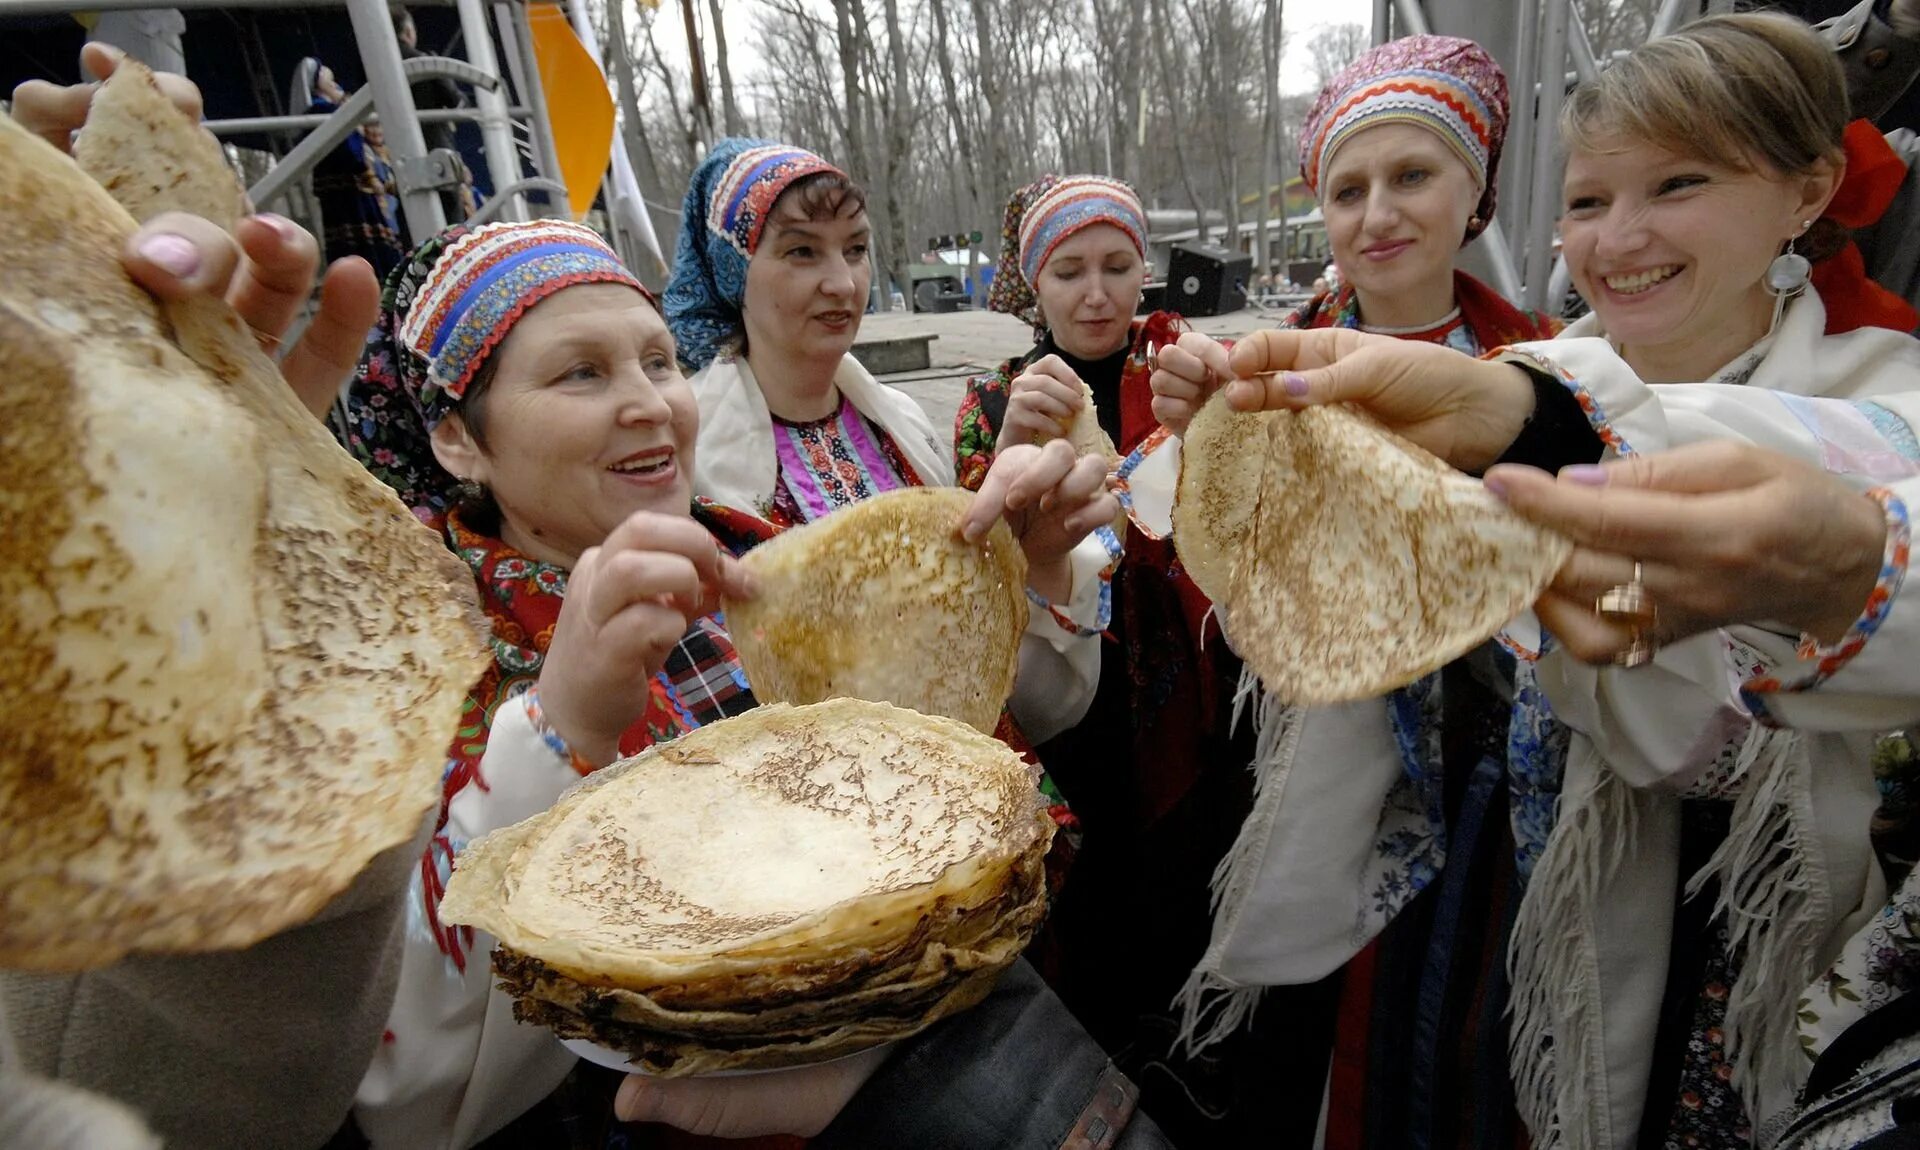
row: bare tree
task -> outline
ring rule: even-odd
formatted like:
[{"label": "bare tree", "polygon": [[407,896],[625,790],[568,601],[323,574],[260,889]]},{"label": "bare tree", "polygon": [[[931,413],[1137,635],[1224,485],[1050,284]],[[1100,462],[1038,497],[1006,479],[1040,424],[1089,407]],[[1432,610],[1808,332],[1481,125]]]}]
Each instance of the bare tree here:
[{"label": "bare tree", "polygon": [[715,65],[721,89],[724,127],[728,136],[741,136],[746,131],[737,100],[729,58],[729,49],[722,9],[722,0],[709,0],[710,21],[715,49]]},{"label": "bare tree", "polygon": [[1323,87],[1370,47],[1370,34],[1363,25],[1349,23],[1328,26],[1315,33],[1308,43],[1317,88]]},{"label": "bare tree", "polygon": [[1575,0],[1575,14],[1587,30],[1596,57],[1604,62],[1614,51],[1629,50],[1646,40],[1660,6],[1659,0]]},{"label": "bare tree", "polygon": [[[1276,151],[1279,107],[1278,72],[1282,46],[1282,0],[1266,0],[1261,21],[1261,152],[1262,158],[1259,174],[1259,198],[1256,249],[1257,273],[1265,273],[1271,262],[1271,248],[1269,242],[1269,220],[1273,189],[1276,179]],[[1286,225],[1283,193],[1280,224],[1281,248],[1285,248]]]}]

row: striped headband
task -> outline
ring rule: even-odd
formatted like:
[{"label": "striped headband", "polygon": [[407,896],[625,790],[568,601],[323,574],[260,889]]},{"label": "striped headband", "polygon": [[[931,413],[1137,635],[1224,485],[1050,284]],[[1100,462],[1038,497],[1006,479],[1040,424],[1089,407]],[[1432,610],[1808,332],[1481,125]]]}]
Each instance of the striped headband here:
[{"label": "striped headband", "polygon": [[465,393],[475,373],[520,317],[537,303],[572,285],[601,282],[630,285],[651,300],[652,296],[620,262],[618,255],[590,228],[566,221],[495,222],[462,235],[441,255],[418,292],[398,332],[399,343],[428,363],[426,386],[457,402]]},{"label": "striped headband", "polygon": [[1303,125],[1300,147],[1301,172],[1308,186],[1318,194],[1333,158],[1343,144],[1367,128],[1390,123],[1412,124],[1436,134],[1466,165],[1481,186],[1482,197],[1465,237],[1470,240],[1491,220],[1495,203],[1497,172],[1508,116],[1507,82],[1497,63],[1473,41],[1443,36],[1413,36],[1383,44],[1360,57],[1322,90]]},{"label": "striped headband", "polygon": [[745,149],[729,161],[717,177],[708,201],[708,230],[722,238],[743,257],[752,257],[773,205],[789,186],[807,176],[824,172],[840,174],[840,170],[810,151],[784,144],[770,143]]},{"label": "striped headband", "polygon": [[1039,272],[1058,245],[1081,229],[1097,224],[1109,224],[1124,232],[1144,259],[1148,231],[1143,207],[1134,191],[1122,182],[1103,176],[1082,175],[1059,179],[1025,207],[1019,230],[1019,256],[1021,273],[1029,284],[1037,282]]}]

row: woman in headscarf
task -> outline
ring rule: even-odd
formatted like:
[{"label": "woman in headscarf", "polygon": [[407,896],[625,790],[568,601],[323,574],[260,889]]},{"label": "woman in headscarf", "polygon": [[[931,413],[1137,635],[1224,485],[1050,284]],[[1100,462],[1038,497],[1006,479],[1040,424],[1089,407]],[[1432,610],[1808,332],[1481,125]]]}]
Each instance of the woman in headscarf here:
[{"label": "woman in headscarf", "polygon": [[[1553,772],[1556,747],[1529,729],[1509,729],[1515,670],[1511,656],[1491,645],[1393,696],[1403,726],[1404,778],[1377,830],[1383,844],[1448,843],[1445,882],[1434,865],[1383,869],[1381,903],[1397,908],[1431,884],[1434,892],[1389,923],[1366,917],[1378,939],[1346,963],[1321,954],[1288,969],[1287,984],[1334,976],[1341,980],[1329,1103],[1330,1135],[1398,1144],[1424,1129],[1443,1142],[1469,1126],[1494,1146],[1513,1130],[1499,957],[1522,874],[1516,871],[1510,819],[1524,832],[1542,799],[1533,780]],[[1491,56],[1471,40],[1416,35],[1373,48],[1322,89],[1301,129],[1300,164],[1325,216],[1341,283],[1300,308],[1282,327],[1358,329],[1474,355],[1514,342],[1552,337],[1558,322],[1517,308],[1453,265],[1458,249],[1480,235],[1492,220],[1509,109],[1505,76]],[[1216,916],[1213,943],[1183,990],[1183,1035],[1203,1046],[1238,1030],[1259,994],[1248,988],[1237,940],[1259,929],[1254,917],[1228,900]],[[1166,534],[1179,453],[1176,441],[1152,444],[1122,469],[1141,526]],[[1224,353],[1208,338],[1191,332],[1159,354],[1153,410],[1182,432],[1186,422],[1169,414],[1176,392],[1207,374]],[[1220,883],[1245,888],[1262,862],[1263,844],[1242,841]],[[1417,1020],[1427,1041],[1405,1041],[1408,1020]],[[1266,826],[1273,816],[1257,807],[1247,826]],[[1278,803],[1280,787],[1267,787],[1265,806]],[[1511,739],[1517,760],[1510,773],[1505,766]],[[1262,773],[1276,749],[1264,742]]]},{"label": "woman in headscarf", "polygon": [[[718,143],[695,171],[686,197],[675,266],[664,297],[665,311],[700,405],[701,436],[693,491],[722,504],[747,509],[781,526],[813,520],[857,500],[903,487],[953,484],[953,457],[916,401],[874,379],[851,354],[871,281],[864,192],[841,171],[810,151],[775,142],[729,138]],[[1079,719],[1091,698],[1100,655],[1096,636],[1108,623],[1108,568],[1118,554],[1089,533],[1092,525],[1050,514],[1020,512],[1013,522],[1027,557],[1032,610],[1010,712],[1028,738],[1044,738]],[[1079,504],[1104,487],[1105,465],[1081,460],[1062,487]]]},{"label": "woman in headscarf", "polygon": [[1511,342],[1550,337],[1559,325],[1542,315],[1520,311],[1479,280],[1452,267],[1457,250],[1476,239],[1494,218],[1499,163],[1509,115],[1506,77],[1492,57],[1471,41],[1442,36],[1412,36],[1378,46],[1347,67],[1323,88],[1301,128],[1299,154],[1302,175],[1319,200],[1341,280],[1338,288],[1308,301],[1285,327],[1347,327],[1442,343],[1472,354]]},{"label": "woman in headscarf", "polygon": [[[1310,1035],[1330,1025],[1330,1010],[1306,990],[1272,1002],[1262,1034],[1283,1022],[1290,1040],[1254,1055],[1255,1037],[1237,1036],[1234,1049],[1200,1061],[1181,1058],[1171,1049],[1178,1018],[1170,1003],[1207,944],[1210,878],[1249,809],[1252,739],[1245,723],[1234,737],[1231,701],[1241,665],[1221,639],[1206,598],[1185,574],[1170,544],[1128,527],[1098,688],[1086,718],[1037,750],[1082,825],[1084,838],[1048,925],[1048,975],[1070,1008],[1143,1087],[1143,1103],[1177,1140],[1211,1141],[1252,1135],[1238,1124],[1257,1109],[1265,1133],[1284,1138],[1286,1123],[1297,1114],[1307,1136],[1325,1062]],[[1135,318],[1147,273],[1145,212],[1130,186],[1106,176],[1047,176],[1015,191],[1006,206],[1000,256],[987,306],[1030,323],[1037,337],[1031,350],[970,381],[956,418],[954,437],[962,485],[977,488],[999,449],[1063,438],[1075,420],[1095,420],[1101,435],[1072,442],[1115,463],[1159,431],[1151,410],[1150,357],[1186,327],[1173,312]],[[1250,1059],[1269,1064],[1275,1080],[1301,1092],[1273,1107],[1275,1089],[1263,1083],[1255,1106],[1235,1074]],[[1111,961],[1121,922],[1126,924],[1129,963]]]},{"label": "woman in headscarf", "polygon": [[[485,939],[438,921],[439,898],[455,857],[468,840],[541,811],[582,773],[755,703],[714,607],[716,592],[746,593],[744,581],[715,544],[736,555],[777,529],[754,516],[694,499],[699,411],[660,309],[596,233],[572,222],[536,221],[451,229],[422,246],[388,282],[383,310],[349,397],[349,446],[425,520],[445,533],[450,549],[469,567],[492,625],[495,660],[468,698],[465,722],[449,753],[440,822],[418,870],[417,904],[389,1033],[361,1089],[356,1118],[378,1146],[467,1145],[542,1102],[576,1061],[545,1032],[513,1024],[509,1003],[491,991]],[[1104,490],[1065,491],[1072,453],[1035,449],[1002,465],[998,490],[1020,477],[1046,477],[1050,511],[1029,516],[1030,526],[1113,514]],[[998,497],[986,492],[963,521],[969,530],[990,527]]]},{"label": "woman in headscarf", "polygon": [[[354,254],[367,259],[383,280],[406,255],[406,243],[396,210],[397,196],[393,173],[381,149],[371,143],[363,130],[357,129],[315,165],[312,177],[314,194],[321,210],[324,248],[330,261]],[[330,115],[347,96],[329,68],[316,58],[306,56],[297,67],[289,94],[289,110],[294,114]]]},{"label": "woman in headscarf", "polygon": [[[1842,943],[1882,936],[1913,907],[1885,904],[1886,880],[1867,833],[1877,796],[1868,734],[1801,698],[1844,670],[1885,620],[1908,557],[1905,505],[1889,488],[1826,525],[1830,542],[1877,513],[1882,563],[1849,564],[1832,585],[1854,610],[1810,612],[1783,604],[1772,626],[1720,630],[1661,645],[1662,620],[1637,630],[1618,667],[1590,668],[1544,649],[1531,616],[1510,625],[1501,644],[1385,699],[1385,713],[1326,743],[1329,728],[1379,703],[1307,710],[1294,718],[1301,740],[1342,750],[1270,761],[1290,783],[1254,849],[1259,877],[1217,923],[1216,989],[1312,976],[1371,934],[1380,940],[1348,963],[1349,977],[1371,963],[1370,1046],[1334,1077],[1334,1098],[1361,1097],[1367,1137],[1510,1143],[1516,1105],[1537,1145],[1744,1147],[1787,1124],[1816,1057],[1847,1047],[1838,1037],[1909,986],[1904,963],[1848,963]],[[1570,147],[1562,228],[1572,277],[1595,311],[1559,339],[1515,347],[1491,362],[1349,331],[1259,333],[1236,348],[1229,367],[1215,349],[1194,349],[1234,375],[1273,372],[1264,407],[1351,400],[1465,471],[1525,462],[1547,470],[1729,437],[1772,447],[1864,481],[1913,475],[1920,459],[1911,431],[1920,355],[1898,297],[1865,280],[1858,260],[1818,267],[1804,252],[1882,141],[1849,125],[1843,75],[1819,40],[1790,17],[1747,14],[1708,19],[1641,47],[1573,95],[1562,128]],[[1585,606],[1610,585],[1684,602],[1661,563],[1582,555],[1535,609],[1551,627],[1594,624]],[[1162,389],[1162,416],[1183,424],[1191,377]],[[1815,716],[1805,732],[1775,729],[1783,713]],[[1463,951],[1461,925],[1479,921],[1485,945]],[[1529,488],[1498,467],[1488,485]]]}]

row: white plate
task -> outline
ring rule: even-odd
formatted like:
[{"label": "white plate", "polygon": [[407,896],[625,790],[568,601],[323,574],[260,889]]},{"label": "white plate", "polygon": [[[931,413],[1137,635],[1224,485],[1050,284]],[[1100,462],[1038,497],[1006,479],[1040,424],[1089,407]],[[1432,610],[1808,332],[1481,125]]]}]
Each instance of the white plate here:
[{"label": "white plate", "polygon": [[[653,1072],[634,1064],[627,1054],[581,1039],[560,1039],[561,1044],[576,1056],[600,1066],[627,1073],[652,1076]],[[766,1069],[737,1069],[710,1071],[697,1077],[730,1077],[780,1073],[805,1068],[802,1066]],[[867,1053],[863,1050],[808,1065],[822,1065]]]}]

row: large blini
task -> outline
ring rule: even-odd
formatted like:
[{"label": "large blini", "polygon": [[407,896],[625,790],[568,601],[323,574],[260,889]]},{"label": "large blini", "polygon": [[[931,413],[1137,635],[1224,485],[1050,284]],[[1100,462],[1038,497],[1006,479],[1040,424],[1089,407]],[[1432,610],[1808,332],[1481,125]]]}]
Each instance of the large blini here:
[{"label": "large blini", "polygon": [[[1270,415],[1255,514],[1244,520],[1245,496],[1218,519],[1242,525],[1241,557],[1232,564],[1224,605],[1232,644],[1275,697],[1294,704],[1326,704],[1372,697],[1413,681],[1472,649],[1530,607],[1571,552],[1567,539],[1521,520],[1479,483],[1349,407],[1329,406]],[[1221,443],[1238,444],[1239,436],[1222,436]]]},{"label": "large blini", "polygon": [[874,497],[782,534],[748,554],[744,561],[759,583],[755,599],[727,604],[729,629],[757,699],[801,704],[841,697],[887,702],[928,714],[958,719],[985,733],[993,731],[1013,685],[1027,615],[1025,559],[1007,526],[1000,520],[977,547],[960,540],[957,527],[972,496],[950,488],[911,488]]},{"label": "large blini", "polygon": [[[123,208],[67,158],[3,117],[0,121],[0,415],[0,639],[11,653],[0,669],[0,966],[69,970],[104,965],[131,951],[193,951],[243,947],[309,918],[344,888],[376,853],[411,840],[438,795],[438,777],[465,693],[485,665],[484,621],[473,606],[471,580],[438,539],[343,451],[302,407],[236,315],[217,299],[160,307],[121,270],[121,247],[141,219],[233,181],[223,169],[168,184],[122,182]],[[187,172],[209,154],[167,150],[199,135],[130,61],[112,86],[128,123],[181,119],[182,131],[129,136],[119,144],[124,169]]]}]

